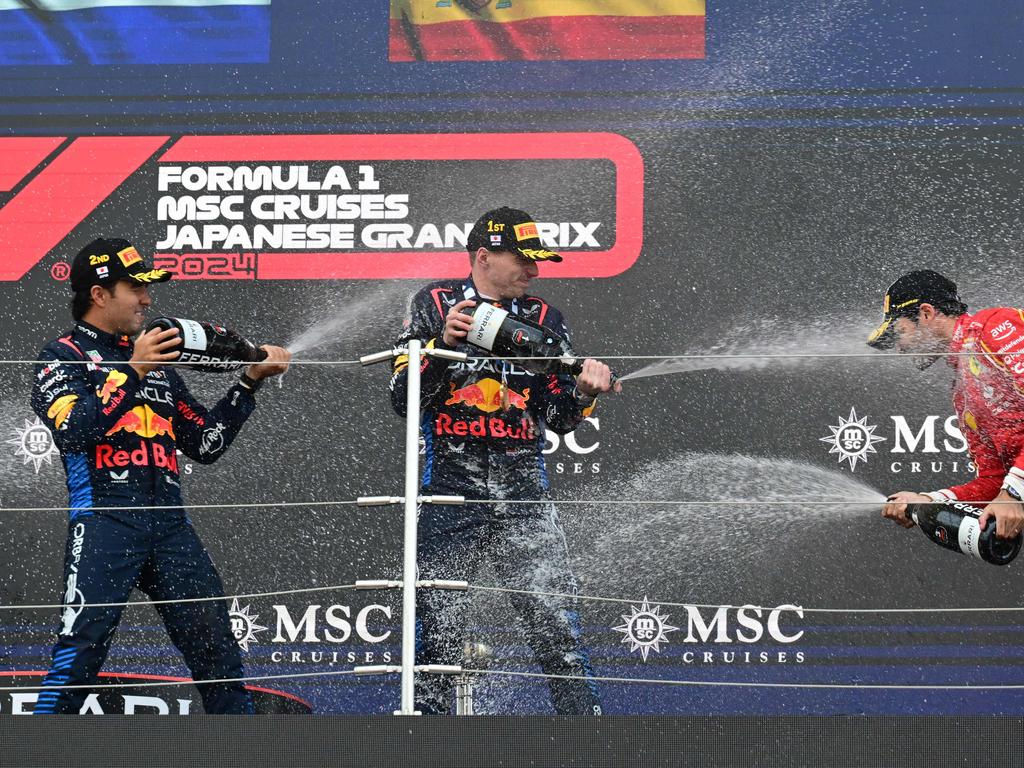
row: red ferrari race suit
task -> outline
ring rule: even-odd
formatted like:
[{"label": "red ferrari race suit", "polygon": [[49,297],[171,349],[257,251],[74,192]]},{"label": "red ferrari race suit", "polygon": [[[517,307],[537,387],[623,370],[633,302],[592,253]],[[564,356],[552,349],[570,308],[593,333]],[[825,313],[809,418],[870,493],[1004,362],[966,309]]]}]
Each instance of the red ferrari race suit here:
[{"label": "red ferrari race suit", "polygon": [[1024,496],[1024,309],[995,307],[960,316],[955,327],[949,360],[956,373],[953,390],[954,406],[972,458],[978,468],[975,480],[928,494],[934,497],[982,502],[991,501],[1003,488],[1018,499]]}]

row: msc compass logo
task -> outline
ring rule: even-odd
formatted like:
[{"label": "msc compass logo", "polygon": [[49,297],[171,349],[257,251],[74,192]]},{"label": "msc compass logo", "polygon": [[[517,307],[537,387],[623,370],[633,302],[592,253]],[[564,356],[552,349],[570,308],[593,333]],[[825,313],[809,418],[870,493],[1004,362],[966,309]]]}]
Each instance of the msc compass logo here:
[{"label": "msc compass logo", "polygon": [[15,428],[15,436],[5,442],[16,447],[15,455],[24,457],[24,464],[32,463],[37,474],[40,470],[43,463],[52,464],[53,457],[59,453],[58,449],[53,440],[50,430],[42,423],[37,416],[31,421],[26,419],[24,423],[24,429]]},{"label": "msc compass logo", "polygon": [[873,433],[878,427],[867,424],[867,417],[858,420],[855,408],[851,407],[849,419],[844,419],[840,417],[838,426],[829,426],[832,435],[818,439],[830,445],[829,454],[839,454],[838,463],[849,461],[851,471],[854,471],[858,462],[866,462],[869,453],[878,453],[873,445],[886,439]]},{"label": "msc compass logo", "polygon": [[677,631],[678,627],[672,626],[667,623],[669,615],[660,613],[661,605],[650,606],[646,595],[639,609],[634,605],[630,606],[631,615],[620,615],[625,624],[612,628],[616,631],[625,634],[621,642],[630,644],[630,653],[640,651],[642,657],[645,662],[651,650],[660,653],[660,644],[669,642],[666,636],[668,632]]},{"label": "msc compass logo", "polygon": [[238,599],[234,597],[229,612],[231,631],[238,644],[244,651],[248,652],[250,643],[257,643],[256,634],[261,631],[265,631],[269,628],[256,624],[257,614],[250,614],[250,605],[240,608]]},{"label": "msc compass logo", "polygon": [[[961,429],[957,415],[914,415],[890,414],[888,418],[891,424],[888,430],[867,423],[867,418],[858,418],[855,409],[851,407],[849,419],[839,418],[839,425],[829,426],[831,435],[817,439],[829,445],[829,454],[838,454],[838,463],[848,461],[850,472],[855,471],[858,463],[867,463],[870,454],[879,454],[879,458],[887,456],[889,473],[898,474],[975,474],[977,467],[969,454],[967,438]],[[977,424],[969,412],[964,414],[964,430],[976,430]],[[887,441],[888,446],[876,450],[874,444]]]}]

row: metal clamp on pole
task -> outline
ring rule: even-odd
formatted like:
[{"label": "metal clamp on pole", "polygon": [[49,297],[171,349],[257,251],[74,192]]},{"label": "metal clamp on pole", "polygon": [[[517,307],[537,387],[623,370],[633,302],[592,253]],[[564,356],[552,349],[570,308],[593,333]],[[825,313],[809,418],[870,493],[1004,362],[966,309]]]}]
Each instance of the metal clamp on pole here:
[{"label": "metal clamp on pole", "polygon": [[366,355],[360,357],[359,362],[364,366],[387,361],[406,353],[406,350],[399,348],[392,349]]},{"label": "metal clamp on pole", "polygon": [[416,582],[416,588],[432,588],[445,590],[462,591],[468,590],[468,581],[444,580],[422,580]]},{"label": "metal clamp on pole", "polygon": [[428,356],[458,362],[465,362],[469,356],[465,353],[452,350],[433,348],[423,349],[423,353]]},{"label": "metal clamp on pole", "polygon": [[425,665],[418,665],[414,667],[415,672],[430,674],[461,674],[464,668],[460,665],[427,664]]},{"label": "metal clamp on pole", "polygon": [[401,672],[401,667],[393,665],[365,665],[363,666],[356,666],[352,669],[356,676],[391,674]]},{"label": "metal clamp on pole", "polygon": [[356,499],[357,506],[375,506],[392,505],[404,503],[405,497],[385,496],[363,496]]},{"label": "metal clamp on pole", "polygon": [[422,496],[418,497],[418,501],[422,503],[442,505],[464,505],[465,501],[465,497],[460,495],[431,495],[427,496]]},{"label": "metal clamp on pole", "polygon": [[357,580],[354,587],[358,590],[365,590],[388,589],[399,588],[404,584],[399,580]]}]

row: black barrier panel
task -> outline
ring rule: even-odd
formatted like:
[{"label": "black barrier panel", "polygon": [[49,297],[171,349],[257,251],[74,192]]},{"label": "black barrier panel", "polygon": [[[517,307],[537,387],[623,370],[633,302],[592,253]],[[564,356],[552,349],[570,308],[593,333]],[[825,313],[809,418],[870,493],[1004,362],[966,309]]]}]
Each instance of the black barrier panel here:
[{"label": "black barrier panel", "polygon": [[818,768],[940,768],[969,765],[1017,767],[1024,764],[1021,718],[872,718],[868,717],[804,718],[606,718],[598,720],[551,718],[320,718],[220,718],[188,721],[110,717],[86,722],[69,718],[38,718],[9,721],[0,732],[0,768],[49,765],[101,766],[105,768],[215,765],[230,768],[266,766],[381,768],[581,768],[662,767],[700,766],[708,768]]},{"label": "black barrier panel", "polygon": [[[628,380],[622,396],[602,398],[592,418],[572,436],[551,436],[546,460],[582,593],[624,602],[581,601],[584,635],[601,676],[607,713],[652,715],[1017,714],[1024,712],[1023,690],[971,688],[1021,684],[1018,563],[1002,570],[956,555],[878,518],[878,504],[850,508],[845,501],[905,488],[936,489],[973,477],[962,429],[951,411],[948,373],[940,365],[926,371],[870,351],[863,342],[880,317],[882,290],[900,270],[927,264],[955,275],[971,307],[1020,303],[1016,245],[1024,161],[1014,127],[822,129],[632,129],[617,139],[643,159],[642,188],[624,201],[641,207],[642,248],[634,264],[609,279],[543,278],[533,289],[565,312],[578,350],[589,355],[850,353],[851,358],[690,360],[678,374]],[[398,705],[397,678],[315,677],[364,664],[397,664],[400,610],[396,592],[341,591],[357,579],[398,577],[401,546],[399,509],[304,505],[401,490],[401,421],[391,411],[384,369],[298,365],[260,391],[258,408],[223,461],[209,467],[178,457],[188,504],[253,504],[252,508],[196,509],[191,514],[232,595],[318,587],[319,593],[241,598],[227,602],[248,673],[311,703],[316,714],[387,714]],[[219,321],[258,341],[294,342],[326,328],[323,346],[306,346],[297,359],[339,361],[388,347],[399,330],[408,296],[427,279],[178,279],[154,289],[154,312]],[[139,231],[138,244],[148,254],[164,235],[156,206],[156,158],[17,279],[0,282],[2,357],[31,360],[42,343],[68,328],[67,285],[53,269],[96,233]],[[5,512],[0,577],[0,669],[43,670],[59,624],[59,610],[20,608],[61,602],[60,552],[67,532],[64,512]],[[5,508],[66,506],[63,470],[26,401],[34,377],[28,365],[0,366],[0,505]],[[187,676],[152,607],[127,609],[106,668],[130,673]],[[622,176],[588,159],[569,180],[592,187],[568,198],[560,180],[535,198],[573,222],[618,221],[612,190]],[[501,649],[497,670],[537,671],[505,595],[476,591],[473,635]],[[550,712],[545,683],[493,676],[480,682],[477,709],[494,714]],[[566,165],[524,162],[502,193],[527,206],[537,182],[526,169],[565,170]],[[222,396],[231,378],[185,372],[190,385],[204,403]],[[436,178],[408,186],[431,216],[446,207]],[[826,690],[720,686],[728,682],[850,686]],[[661,619],[659,627],[632,621],[647,597]],[[954,686],[940,690],[862,689],[864,684]],[[652,360],[621,360],[615,368],[634,373]],[[748,604],[767,610],[724,613],[714,606]],[[637,678],[693,683],[673,686],[628,683]],[[935,609],[903,614],[872,614],[878,608]],[[166,152],[163,139],[143,146],[144,153]],[[673,500],[715,502],[706,505],[656,506]],[[310,265],[314,259],[292,253],[289,264]],[[501,588],[483,570],[475,583]],[[482,208],[497,194],[483,187]],[[25,220],[25,232],[48,217]]]},{"label": "black barrier panel", "polygon": [[[129,715],[142,714],[183,716],[203,713],[202,702],[194,685],[170,685],[170,681],[182,681],[188,679],[142,674],[125,674],[101,672],[95,688],[85,699],[79,714],[109,715],[114,714]],[[0,696],[0,715],[30,715],[35,706],[45,671],[22,672],[0,672],[0,683],[6,690]],[[296,696],[268,687],[249,685],[247,689],[251,696],[256,714],[311,714],[312,708],[309,703]],[[19,686],[26,690],[17,691]]]}]

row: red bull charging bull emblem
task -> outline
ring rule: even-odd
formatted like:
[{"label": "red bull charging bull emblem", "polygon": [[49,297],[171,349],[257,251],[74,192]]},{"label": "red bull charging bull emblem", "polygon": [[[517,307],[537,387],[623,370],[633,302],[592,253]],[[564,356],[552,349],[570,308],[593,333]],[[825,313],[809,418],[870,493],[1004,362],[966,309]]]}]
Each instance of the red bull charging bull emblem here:
[{"label": "red bull charging bull emblem", "polygon": [[172,424],[173,417],[165,418],[153,412],[149,405],[141,405],[135,407],[120,418],[105,435],[110,436],[122,431],[138,435],[139,437],[150,438],[165,435],[175,439]]},{"label": "red bull charging bull emblem", "polygon": [[529,398],[529,388],[525,388],[521,394],[504,386],[496,380],[491,378],[485,378],[461,388],[456,388],[454,383],[450,383],[450,395],[444,405],[464,404],[489,414],[498,410],[507,410],[512,407],[525,411]]}]

